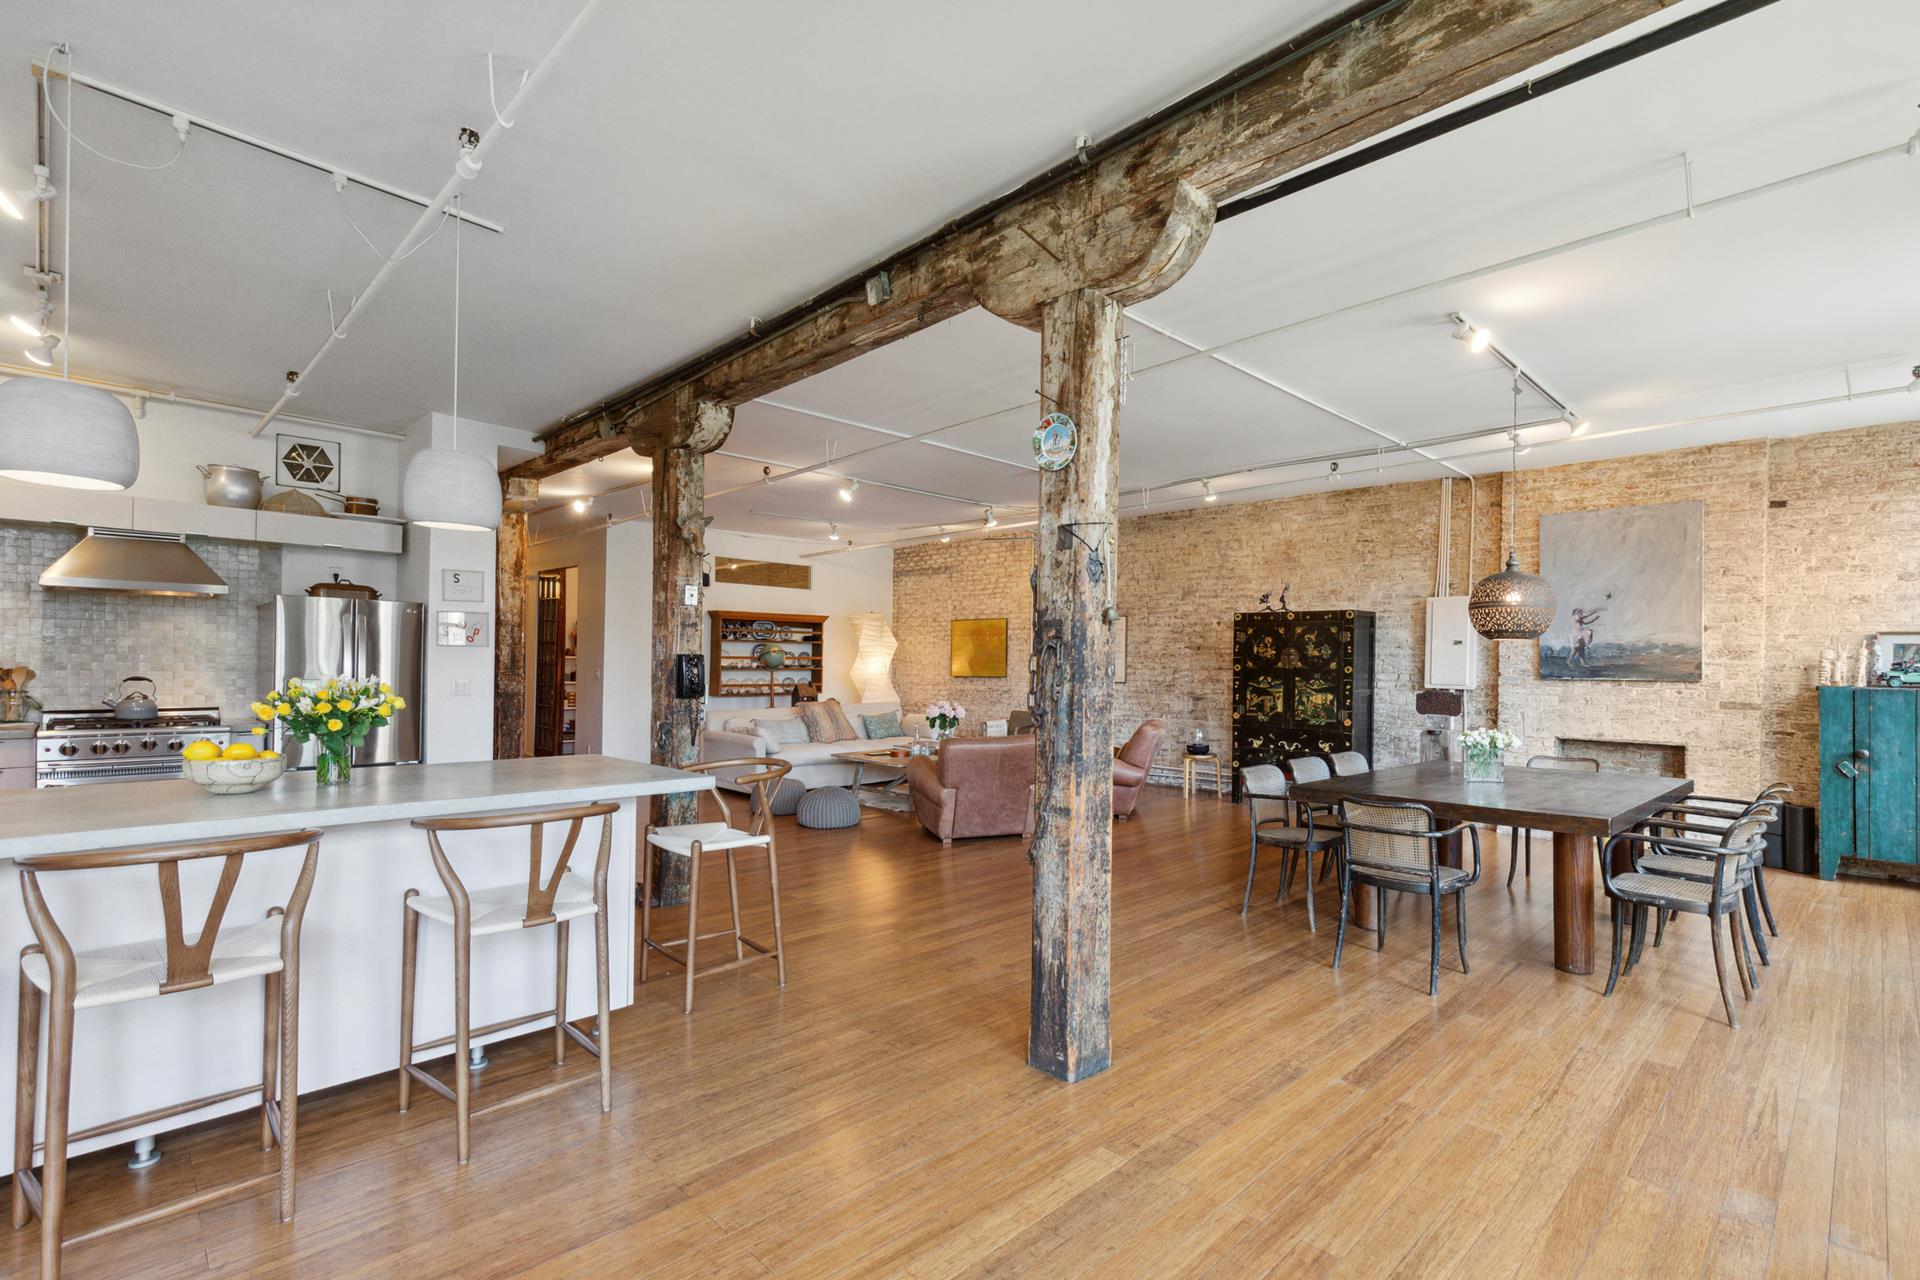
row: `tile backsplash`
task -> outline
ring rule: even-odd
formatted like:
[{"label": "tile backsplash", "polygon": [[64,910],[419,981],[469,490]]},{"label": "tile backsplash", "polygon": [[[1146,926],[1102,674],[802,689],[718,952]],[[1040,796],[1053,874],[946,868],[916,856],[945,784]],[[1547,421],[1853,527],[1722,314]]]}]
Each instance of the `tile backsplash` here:
[{"label": "tile backsplash", "polygon": [[28,690],[49,710],[95,706],[127,675],[147,675],[158,683],[157,697],[163,706],[217,706],[229,718],[250,719],[247,709],[255,691],[259,607],[281,590],[281,552],[278,547],[190,538],[188,543],[229,586],[229,594],[206,600],[106,593],[45,590],[38,585],[40,572],[79,541],[83,531],[69,527],[0,524],[0,664],[28,665],[38,673]]}]

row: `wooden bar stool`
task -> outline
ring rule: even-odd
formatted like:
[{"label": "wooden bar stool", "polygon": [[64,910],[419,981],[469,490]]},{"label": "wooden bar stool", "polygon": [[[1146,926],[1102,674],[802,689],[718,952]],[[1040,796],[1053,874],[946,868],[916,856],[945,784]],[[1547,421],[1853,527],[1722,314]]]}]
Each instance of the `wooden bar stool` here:
[{"label": "wooden bar stool", "polygon": [[[433,863],[447,892],[444,896],[423,897],[413,888],[403,894],[404,919],[400,1065],[398,1073],[399,1111],[409,1110],[414,1079],[455,1104],[457,1163],[465,1166],[470,1154],[470,1119],[582,1083],[591,1077],[560,1081],[531,1089],[471,1111],[470,1038],[553,1017],[555,1067],[563,1066],[568,1035],[598,1057],[601,1112],[611,1112],[608,873],[615,802],[599,802],[581,806],[414,820],[412,825],[426,832]],[[470,1024],[471,939],[548,925],[556,927],[556,979],[554,1008],[473,1028]],[[419,925],[423,917],[450,927],[454,947],[455,1029],[452,1035],[416,1045],[413,1037]],[[440,839],[441,832],[495,830],[518,827],[531,829],[527,881],[470,890],[455,872]],[[598,1044],[566,1020],[570,920],[589,915],[595,917]],[[603,819],[593,882],[567,870],[586,818]],[[454,1045],[454,1085],[451,1089],[414,1062],[415,1053],[446,1047]],[[549,876],[542,881],[544,823],[568,822],[566,839]]]},{"label": "wooden bar stool", "polygon": [[[35,1214],[41,1219],[41,1274],[47,1280],[60,1276],[68,1143],[110,1134],[258,1092],[261,1096],[261,1150],[280,1144],[279,1171],[216,1187],[99,1226],[72,1239],[76,1243],[183,1213],[198,1212],[277,1180],[281,1222],[294,1218],[300,928],[317,866],[320,831],[302,830],[280,834],[71,854],[35,855],[16,859],[28,918],[37,941],[21,954],[13,1208],[16,1231]],[[257,977],[265,980],[262,1082],[68,1133],[75,1010],[147,999]],[[41,890],[40,874],[155,865],[166,936],[76,953],[56,922]],[[246,855],[306,846],[305,860],[284,905],[272,908],[262,921],[222,931],[220,927]],[[224,860],[206,917],[191,944],[184,935],[179,864],[218,857]],[[33,1175],[35,1095],[39,1080],[39,1042],[43,1004],[47,1012],[43,1161],[41,1176]]]},{"label": "wooden bar stool", "polygon": [[[713,773],[725,769],[754,768],[758,771],[736,775],[732,782],[752,786],[757,794],[751,822],[745,830],[734,827],[726,801],[718,789],[708,792],[719,808],[722,822],[647,828],[646,843],[664,855],[689,858],[688,924],[685,938],[657,941],[651,936],[652,854],[643,858],[639,982],[647,982],[649,951],[657,951],[685,968],[685,1013],[693,1012],[695,977],[708,976],[768,958],[775,960],[780,988],[786,985],[780,911],[778,873],[770,801],[774,786],[792,767],[790,762],[779,758],[743,758],[682,766],[689,772]],[[773,922],[773,944],[771,949],[741,933],[735,850],[764,846],[767,855]],[[698,900],[703,853],[725,852],[730,894],[731,929],[698,934]],[[736,960],[698,970],[695,957],[697,941],[733,937]],[[667,950],[673,946],[684,946],[684,957]]]}]

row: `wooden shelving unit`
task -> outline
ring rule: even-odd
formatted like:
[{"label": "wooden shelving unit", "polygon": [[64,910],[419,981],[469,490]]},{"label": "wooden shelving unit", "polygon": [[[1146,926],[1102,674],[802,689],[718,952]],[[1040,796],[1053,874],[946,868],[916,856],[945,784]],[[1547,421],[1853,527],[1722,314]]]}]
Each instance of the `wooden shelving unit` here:
[{"label": "wooden shelving unit", "polygon": [[[769,706],[777,705],[774,700],[800,684],[820,685],[825,662],[824,624],[827,616],[710,610],[709,615],[711,630],[709,696],[744,697],[766,696]],[[754,655],[756,646],[775,645],[785,651],[785,662],[780,668],[768,670]]]}]

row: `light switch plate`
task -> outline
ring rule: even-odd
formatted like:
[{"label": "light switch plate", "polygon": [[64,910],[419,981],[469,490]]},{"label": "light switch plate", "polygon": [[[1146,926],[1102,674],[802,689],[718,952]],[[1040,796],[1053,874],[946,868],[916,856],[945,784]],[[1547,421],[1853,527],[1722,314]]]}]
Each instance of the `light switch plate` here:
[{"label": "light switch plate", "polygon": [[699,599],[699,588],[695,585],[690,583],[683,586],[683,603],[687,606],[697,606]]},{"label": "light switch plate", "polygon": [[452,692],[454,696],[472,696],[472,683],[470,679],[457,679],[453,681]]}]

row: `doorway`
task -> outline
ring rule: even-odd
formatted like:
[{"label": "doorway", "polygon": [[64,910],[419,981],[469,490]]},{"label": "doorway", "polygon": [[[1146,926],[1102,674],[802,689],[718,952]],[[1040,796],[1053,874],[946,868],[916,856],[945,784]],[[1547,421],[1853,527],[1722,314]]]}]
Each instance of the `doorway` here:
[{"label": "doorway", "polygon": [[578,653],[578,611],[577,567],[541,571],[537,580],[533,756],[573,755],[576,748]]}]

